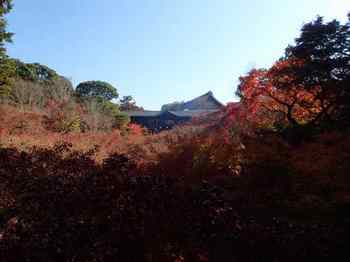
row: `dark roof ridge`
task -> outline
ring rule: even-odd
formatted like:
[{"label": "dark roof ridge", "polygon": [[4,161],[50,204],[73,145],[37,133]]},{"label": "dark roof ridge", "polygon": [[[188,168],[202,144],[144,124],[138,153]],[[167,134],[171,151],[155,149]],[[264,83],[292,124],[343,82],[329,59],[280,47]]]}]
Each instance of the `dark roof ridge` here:
[{"label": "dark roof ridge", "polygon": [[221,106],[224,106],[224,104],[219,101],[219,100],[215,98],[212,91],[209,91],[208,93],[209,97],[210,95],[212,99]]},{"label": "dark roof ridge", "polygon": [[215,98],[213,93],[210,89],[208,92],[191,100],[185,102],[185,105],[197,100],[202,97],[208,96],[209,97],[216,103],[220,106],[224,106],[224,104],[223,104],[218,100]]}]

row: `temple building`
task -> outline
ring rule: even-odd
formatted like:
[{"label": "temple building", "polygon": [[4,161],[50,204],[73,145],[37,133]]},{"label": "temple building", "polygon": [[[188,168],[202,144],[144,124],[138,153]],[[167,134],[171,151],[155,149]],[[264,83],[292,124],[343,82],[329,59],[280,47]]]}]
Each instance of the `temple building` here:
[{"label": "temple building", "polygon": [[163,130],[170,129],[177,125],[185,123],[191,121],[192,118],[201,116],[219,111],[224,105],[216,99],[211,91],[192,100],[186,102],[178,103],[173,103],[162,106],[162,111],[131,111],[127,112],[130,118],[132,123],[135,123],[145,127],[153,132],[159,132]]}]

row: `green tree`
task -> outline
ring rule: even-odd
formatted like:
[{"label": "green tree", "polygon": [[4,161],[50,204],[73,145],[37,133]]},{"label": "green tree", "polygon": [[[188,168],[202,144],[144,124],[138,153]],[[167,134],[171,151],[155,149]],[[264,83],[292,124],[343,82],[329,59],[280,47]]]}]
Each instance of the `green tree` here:
[{"label": "green tree", "polygon": [[128,116],[120,111],[119,106],[110,100],[115,99],[119,97],[117,90],[113,86],[108,83],[100,81],[88,81],[79,84],[76,89],[76,93],[81,102],[87,110],[89,112],[87,118],[87,123],[90,123],[91,128],[96,130],[107,130],[111,128],[117,128],[122,129],[128,124],[129,120]]},{"label": "green tree", "polygon": [[56,72],[56,71],[48,67],[48,66],[37,63],[24,63],[19,60],[15,59],[13,60],[16,66],[16,76],[24,80],[32,81],[38,83],[49,84],[53,82],[59,78],[59,76]]},{"label": "green tree", "polygon": [[78,97],[84,98],[89,97],[93,97],[100,98],[104,100],[108,100],[117,99],[119,95],[115,87],[114,88],[111,84],[101,81],[87,81],[79,84],[76,89],[76,93]]},{"label": "green tree", "polygon": [[13,84],[13,78],[15,74],[15,66],[13,62],[5,56],[0,56],[0,99],[7,99],[11,92]]},{"label": "green tree", "polygon": [[83,107],[86,114],[84,114],[84,121],[89,130],[95,130],[93,131],[101,130],[106,131],[115,128],[123,129],[127,125],[129,121],[128,115],[120,111],[118,105],[110,101],[104,100],[100,98],[90,97],[86,98],[80,99],[80,103]]},{"label": "green tree", "polygon": [[4,16],[11,11],[12,7],[12,0],[0,0],[0,97],[1,99],[8,96],[11,90],[12,82],[12,77],[14,73],[14,66],[12,62],[7,58],[6,53],[5,44],[12,41],[12,33],[7,32],[7,22]]},{"label": "green tree", "polygon": [[9,32],[8,33],[6,29],[7,25],[7,20],[3,17],[10,12],[12,8],[12,0],[0,0],[0,56],[4,56],[6,52],[6,50],[4,46],[6,42],[11,42],[13,34]]},{"label": "green tree", "polygon": [[145,110],[141,107],[138,107],[136,104],[136,102],[133,97],[129,95],[130,96],[123,96],[123,97],[120,101],[120,110],[123,111],[142,111]]}]

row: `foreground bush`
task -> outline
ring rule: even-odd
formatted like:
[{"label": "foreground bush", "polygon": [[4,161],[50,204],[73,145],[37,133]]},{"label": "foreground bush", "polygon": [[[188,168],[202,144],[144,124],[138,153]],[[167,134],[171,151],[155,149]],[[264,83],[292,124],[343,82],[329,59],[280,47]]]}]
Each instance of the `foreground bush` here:
[{"label": "foreground bush", "polygon": [[[307,209],[302,206],[293,207],[295,194],[278,192],[268,192],[269,185],[255,186],[256,180],[248,179],[244,176],[218,177],[205,181],[188,184],[181,178],[154,174],[150,176],[144,174],[133,161],[122,155],[112,155],[99,165],[92,159],[94,151],[83,153],[72,151],[69,144],[58,144],[52,150],[36,149],[21,153],[14,149],[0,149],[0,253],[1,261],[258,261],[262,260],[271,261],[307,261],[311,258],[323,260],[347,255],[346,246],[349,240],[350,216],[346,212],[338,213],[337,204],[333,199]],[[284,169],[275,169],[272,164],[268,172],[278,172],[283,175]]]}]

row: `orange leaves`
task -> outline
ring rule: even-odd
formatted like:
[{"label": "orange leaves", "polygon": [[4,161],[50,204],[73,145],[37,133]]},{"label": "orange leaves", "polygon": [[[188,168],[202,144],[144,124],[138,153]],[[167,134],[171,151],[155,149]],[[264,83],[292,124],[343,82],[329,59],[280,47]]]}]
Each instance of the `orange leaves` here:
[{"label": "orange leaves", "polygon": [[320,92],[320,87],[316,86],[313,88],[305,88],[297,84],[295,80],[295,70],[303,67],[305,63],[301,60],[292,58],[278,61],[268,70],[262,69],[255,69],[249,72],[248,75],[240,78],[240,83],[238,92],[247,111],[247,119],[261,127],[268,128],[273,128],[277,123],[284,126],[295,125],[301,125],[309,122],[316,118],[321,111],[322,107],[321,101],[317,98]]},{"label": "orange leaves", "polygon": [[145,127],[144,129],[142,126],[132,123],[130,123],[127,128],[129,133],[133,135],[142,135],[146,133]]},{"label": "orange leaves", "polygon": [[249,72],[247,76],[241,77],[240,78],[240,84],[239,89],[240,95],[241,95],[248,99],[251,99],[264,93],[265,87],[263,84],[266,79],[266,70],[260,69],[253,69],[253,70]]}]

